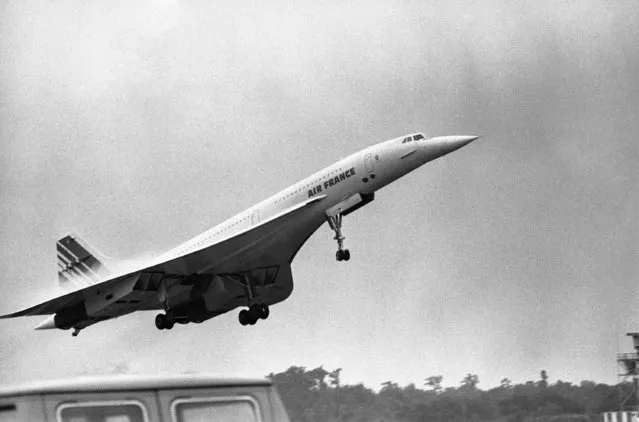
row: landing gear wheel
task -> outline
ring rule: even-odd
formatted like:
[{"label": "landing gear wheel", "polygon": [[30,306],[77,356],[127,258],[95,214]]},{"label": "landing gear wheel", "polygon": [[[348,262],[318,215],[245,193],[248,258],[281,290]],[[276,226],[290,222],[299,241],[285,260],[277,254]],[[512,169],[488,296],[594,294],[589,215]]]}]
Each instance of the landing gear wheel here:
[{"label": "landing gear wheel", "polygon": [[344,250],[342,254],[343,260],[348,261],[350,260],[350,252],[347,248],[346,250]]},{"label": "landing gear wheel", "polygon": [[263,304],[259,305],[258,304],[259,314],[259,318],[266,320],[270,314],[270,310],[268,306],[269,305]]},{"label": "landing gear wheel", "polygon": [[245,325],[253,325],[260,319],[265,319],[269,317],[270,311],[268,305],[262,304],[253,304],[249,309],[245,309],[241,310],[238,317],[240,324]]},{"label": "landing gear wheel", "polygon": [[168,330],[170,330],[174,327],[175,321],[167,318],[165,322],[165,324],[164,328]]},{"label": "landing gear wheel", "polygon": [[249,324],[250,319],[251,319],[249,311],[245,309],[244,309],[242,310],[241,310],[238,317],[240,324],[244,326],[248,324]]},{"label": "landing gear wheel", "polygon": [[343,252],[342,250],[338,250],[337,252],[336,250],[336,260],[338,261],[342,261],[344,259],[343,256]]},{"label": "landing gear wheel", "polygon": [[166,316],[163,314],[157,314],[155,318],[155,325],[157,329],[162,330],[166,328]]},{"label": "landing gear wheel", "polygon": [[248,310],[251,320],[249,321],[250,325],[253,325],[261,318],[262,314],[262,305],[260,304],[254,304],[250,306],[249,311]]}]

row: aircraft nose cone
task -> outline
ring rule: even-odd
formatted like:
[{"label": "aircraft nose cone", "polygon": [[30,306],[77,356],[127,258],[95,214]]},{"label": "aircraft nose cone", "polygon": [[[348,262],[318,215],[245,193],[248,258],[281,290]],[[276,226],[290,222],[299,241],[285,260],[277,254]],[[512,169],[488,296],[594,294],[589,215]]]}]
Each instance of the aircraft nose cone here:
[{"label": "aircraft nose cone", "polygon": [[441,157],[463,147],[464,146],[479,138],[479,136],[463,136],[456,135],[452,136],[443,136],[432,138],[427,142],[424,143],[424,149],[430,152],[429,156]]},{"label": "aircraft nose cone", "polygon": [[456,150],[466,145],[479,138],[479,136],[448,136],[444,138],[444,142],[451,152]]}]

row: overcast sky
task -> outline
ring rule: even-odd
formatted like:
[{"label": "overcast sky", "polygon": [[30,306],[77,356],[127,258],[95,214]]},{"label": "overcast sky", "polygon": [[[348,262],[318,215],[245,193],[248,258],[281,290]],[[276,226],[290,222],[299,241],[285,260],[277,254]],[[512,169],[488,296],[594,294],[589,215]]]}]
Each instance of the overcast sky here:
[{"label": "overcast sky", "polygon": [[485,135],[481,140],[427,165],[379,192],[373,203],[344,219],[344,234],[353,258],[347,263],[335,262],[333,233],[324,225],[303,247],[293,264],[295,290],[287,301],[272,308],[271,317],[251,328],[238,325],[236,311],[204,323],[158,332],[153,325],[154,313],[139,313],[89,327],[76,338],[63,331],[32,331],[44,316],[0,321],[0,379],[3,383],[90,373],[202,371],[243,376],[262,376],[294,365],[343,369],[343,381],[377,388],[384,380],[421,385],[428,375],[443,375],[445,385],[457,385],[466,373],[478,374],[481,388],[493,387],[505,376],[517,382],[538,378],[544,368],[552,380],[617,382],[615,352],[631,350],[625,332],[639,329],[638,225],[639,8],[636,1],[481,1],[225,2],[157,0],[92,2],[62,1],[7,2],[0,18],[0,314],[15,311],[55,295],[57,286],[55,240],[72,231],[107,255],[123,259],[161,253],[335,161],[373,143],[421,130],[429,135]]}]

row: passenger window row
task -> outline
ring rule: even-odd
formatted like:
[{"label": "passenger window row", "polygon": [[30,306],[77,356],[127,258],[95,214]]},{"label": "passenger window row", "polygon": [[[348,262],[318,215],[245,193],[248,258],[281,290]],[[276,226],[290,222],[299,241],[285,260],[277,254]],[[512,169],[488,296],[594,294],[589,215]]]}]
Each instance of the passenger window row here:
[{"label": "passenger window row", "polygon": [[197,243],[192,245],[186,249],[186,252],[191,252],[201,247],[205,244],[212,241],[214,239],[227,232],[227,230],[231,229],[249,220],[250,216],[247,216],[243,218],[238,220],[228,226],[221,228],[220,230]]}]

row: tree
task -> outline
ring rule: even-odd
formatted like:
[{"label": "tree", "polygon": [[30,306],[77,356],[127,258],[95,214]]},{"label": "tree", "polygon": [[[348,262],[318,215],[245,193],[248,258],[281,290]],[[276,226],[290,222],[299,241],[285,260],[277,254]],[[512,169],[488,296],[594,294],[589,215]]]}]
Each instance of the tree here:
[{"label": "tree", "polygon": [[479,381],[478,375],[468,373],[461,382],[461,386],[460,389],[462,390],[469,391],[473,391],[477,389],[477,385]]},{"label": "tree", "polygon": [[430,376],[424,380],[429,391],[422,390],[411,384],[403,387],[392,381],[384,382],[378,393],[359,384],[353,386],[340,382],[341,369],[330,371],[321,366],[310,370],[294,366],[281,373],[269,375],[279,391],[292,422],[420,422],[426,420],[436,422],[462,422],[495,421],[503,422],[528,421],[550,422],[599,420],[599,413],[617,408],[620,388],[624,397],[632,393],[633,384],[627,383],[611,386],[590,381],[583,381],[576,385],[558,380],[552,384],[548,384],[548,373],[541,371],[540,380],[514,384],[508,377],[501,380],[500,386],[484,391],[478,388],[479,379],[477,375],[466,374],[459,388],[441,386],[443,376]]},{"label": "tree", "polygon": [[342,370],[342,368],[338,368],[328,374],[329,380],[329,384],[334,388],[339,388],[340,386],[340,373]]},{"label": "tree", "polygon": [[381,392],[394,390],[398,390],[400,388],[398,384],[391,381],[386,381],[382,383],[381,382],[382,387]]},{"label": "tree", "polygon": [[314,386],[315,389],[324,390],[329,387],[328,386],[325,381],[326,376],[330,373],[324,369],[322,365],[318,367],[313,369],[307,372],[307,376],[313,380]]},{"label": "tree", "polygon": [[304,367],[292,366],[285,371],[277,374],[270,373],[268,377],[276,384],[280,394],[285,404],[291,420],[298,422],[310,422],[312,415],[307,410],[312,408],[318,397],[313,392],[318,390],[314,379],[308,373]]},{"label": "tree", "polygon": [[548,387],[548,376],[546,371],[545,370],[541,370],[540,374],[540,378],[541,378],[538,384],[541,388],[545,388]]},{"label": "tree", "polygon": [[441,384],[443,379],[443,376],[439,375],[437,376],[431,376],[427,378],[426,377],[425,383],[424,385],[428,387],[433,391],[437,393],[441,392],[442,388]]},{"label": "tree", "polygon": [[334,390],[334,401],[333,405],[334,409],[334,418],[339,421],[341,417],[342,403],[342,399],[340,395],[340,373],[342,369],[338,368],[336,370],[329,372],[328,376],[329,380],[329,384]]}]

